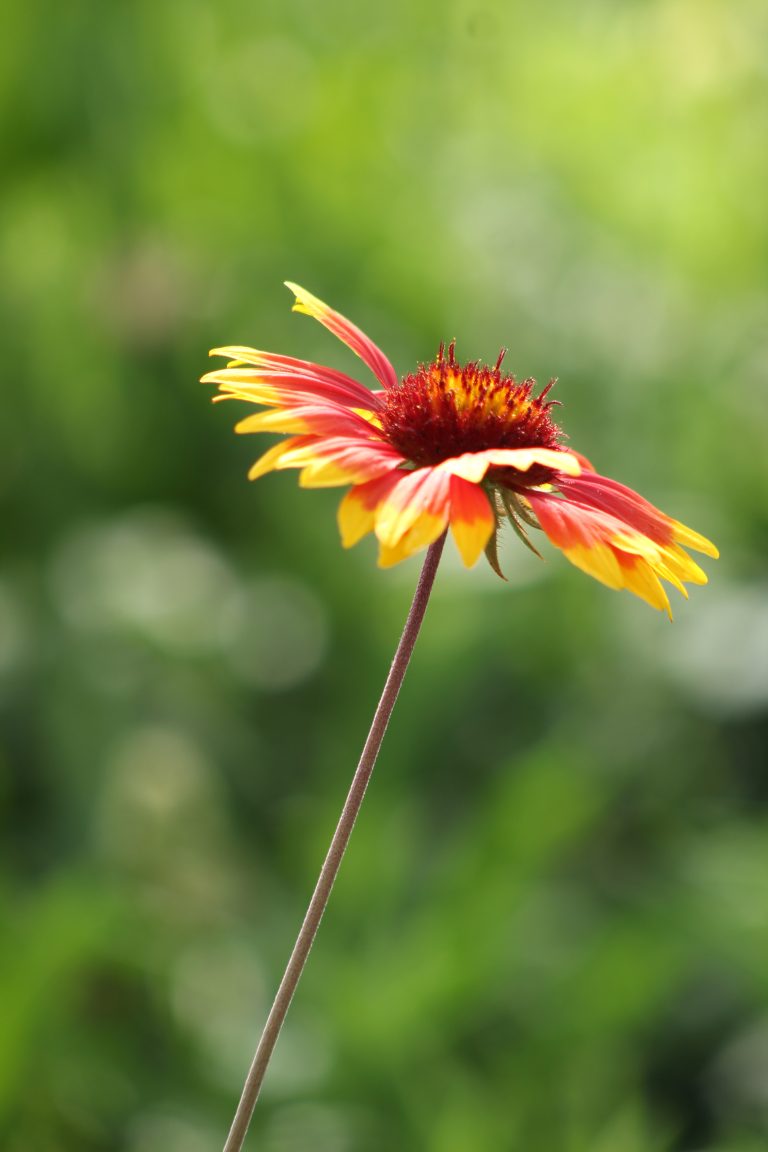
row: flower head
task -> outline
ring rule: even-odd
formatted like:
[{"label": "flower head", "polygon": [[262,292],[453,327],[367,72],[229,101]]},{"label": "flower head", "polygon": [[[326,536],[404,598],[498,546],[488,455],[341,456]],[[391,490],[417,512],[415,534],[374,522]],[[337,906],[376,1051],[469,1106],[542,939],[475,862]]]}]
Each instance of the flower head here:
[{"label": "flower head", "polygon": [[549,395],[553,380],[538,394],[534,380],[519,381],[503,371],[503,351],[492,369],[477,362],[458,363],[454,343],[440,349],[435,361],[400,379],[388,359],[360,329],[305,290],[288,283],[297,298],[293,309],[314,317],[350,347],[372,371],[382,388],[374,391],[345,374],[321,365],[236,345],[211,351],[229,359],[228,365],[202,378],[219,385],[218,399],[242,399],[267,409],[240,420],[236,431],[288,434],[255,462],[249,474],[253,480],[275,469],[298,468],[302,487],[350,486],[338,510],[343,546],[349,547],[373,530],[380,544],[379,564],[389,567],[436,540],[449,525],[465,565],[473,565],[483,551],[499,575],[495,544],[499,526],[506,520],[531,549],[528,528],[538,528],[578,567],[611,588],[626,588],[656,608],[670,610],[663,579],[686,595],[685,583],[704,584],[708,578],[684,548],[718,556],[715,546],[616,481],[598,474],[584,456],[564,447]]}]

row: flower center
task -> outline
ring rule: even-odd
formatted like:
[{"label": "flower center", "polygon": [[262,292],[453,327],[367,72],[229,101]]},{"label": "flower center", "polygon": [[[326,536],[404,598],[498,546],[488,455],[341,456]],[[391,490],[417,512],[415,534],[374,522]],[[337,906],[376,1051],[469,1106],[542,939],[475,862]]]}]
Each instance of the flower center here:
[{"label": "flower center", "polygon": [[[446,350],[442,344],[437,357],[429,366],[420,366],[416,373],[405,376],[399,384],[387,390],[380,416],[383,431],[390,443],[417,466],[433,465],[466,452],[478,452],[492,448],[559,447],[560,431],[550,415],[554,402],[545,399],[555,380],[549,383],[538,396],[534,396],[535,380],[527,379],[518,383],[512,375],[502,375],[503,349],[493,369],[474,361],[461,366],[455,359],[455,341]],[[527,487],[548,481],[552,470],[536,465],[525,474],[513,469],[494,469],[492,478],[502,483],[521,483]]]}]

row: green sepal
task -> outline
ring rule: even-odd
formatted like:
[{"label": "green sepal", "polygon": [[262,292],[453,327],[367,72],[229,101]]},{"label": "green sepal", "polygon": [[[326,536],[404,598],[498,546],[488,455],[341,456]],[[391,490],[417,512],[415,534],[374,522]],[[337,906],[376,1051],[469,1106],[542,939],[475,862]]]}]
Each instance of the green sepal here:
[{"label": "green sepal", "polygon": [[529,527],[540,530],[540,525],[527,504],[520,496],[511,492],[505,493],[510,505],[505,500],[505,507],[508,510],[509,505],[513,506],[517,517],[526,523]]},{"label": "green sepal", "polygon": [[531,542],[519,517],[523,517],[528,524],[538,527],[538,525],[531,521],[527,512],[511,494],[504,492],[502,496],[502,501],[510,523],[516,534],[529,550],[533,552],[538,558],[543,560],[543,556]]},{"label": "green sepal", "polygon": [[499,525],[498,521],[485,549],[485,555],[489,564],[496,574],[503,580],[507,580],[500,567],[498,556],[498,543]]}]

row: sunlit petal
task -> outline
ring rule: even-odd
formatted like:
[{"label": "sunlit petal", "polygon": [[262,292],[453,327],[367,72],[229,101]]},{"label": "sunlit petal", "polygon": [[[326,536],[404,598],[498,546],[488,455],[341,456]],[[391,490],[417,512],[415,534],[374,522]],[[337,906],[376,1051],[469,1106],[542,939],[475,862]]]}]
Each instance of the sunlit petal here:
[{"label": "sunlit petal", "polygon": [[374,528],[377,509],[379,505],[386,497],[400,476],[397,472],[391,472],[371,481],[353,486],[342,500],[338,510],[338,521],[343,547],[348,548],[354,545]]},{"label": "sunlit petal", "polygon": [[363,436],[370,435],[371,429],[367,422],[355,413],[332,405],[315,403],[253,414],[240,421],[235,427],[235,431],[242,434],[264,432],[289,433],[306,433],[316,435],[329,436],[342,434]]},{"label": "sunlit petal", "polygon": [[496,527],[495,515],[485,491],[480,487],[467,481],[460,477],[453,475],[450,482],[450,519],[451,531],[464,563],[467,567],[471,567],[483,553]]},{"label": "sunlit petal", "polygon": [[303,437],[296,437],[281,442],[273,446],[258,459],[251,467],[248,474],[249,480],[255,480],[273,470],[291,466],[283,462],[303,443]]},{"label": "sunlit petal", "polygon": [[296,295],[296,302],[292,310],[300,312],[315,318],[352,349],[372,371],[386,389],[397,384],[398,378],[393,366],[381,350],[358,327],[313,295],[294,283],[286,281],[286,286]]},{"label": "sunlit petal", "polygon": [[380,567],[387,568],[396,564],[435,542],[445,529],[447,518],[447,509],[444,517],[423,510],[411,528],[392,547],[380,542],[378,561]]},{"label": "sunlit petal", "polygon": [[448,521],[450,505],[450,477],[448,473],[435,469],[428,468],[403,474],[380,505],[376,516],[375,529],[378,539],[388,547],[395,547],[402,537],[411,530],[418,521],[440,523],[443,529]]}]

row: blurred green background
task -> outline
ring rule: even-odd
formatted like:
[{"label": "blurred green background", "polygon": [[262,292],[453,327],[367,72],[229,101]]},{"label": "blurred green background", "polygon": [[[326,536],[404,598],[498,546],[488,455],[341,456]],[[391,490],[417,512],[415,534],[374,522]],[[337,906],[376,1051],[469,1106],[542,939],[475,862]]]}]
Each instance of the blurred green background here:
[{"label": "blurred green background", "polygon": [[343,553],[334,523],[338,491],[300,492],[291,473],[247,484],[246,468],[268,440],[232,437],[236,405],[213,407],[198,380],[210,345],[240,342],[334,364],[369,380],[361,364],[315,322],[291,314],[284,278],[296,280],[362,325],[404,373],[455,335],[460,357],[494,360],[502,344],[517,375],[555,376],[572,445],[721,546],[711,585],[675,602],[676,623],[582,576],[545,542],[545,564],[510,543],[505,586],[483,564],[467,574],[449,545],[420,642],[326,921],[276,1054],[247,1147],[276,1152],[751,1152],[768,1147],[768,574],[768,326],[768,10],[762,0],[594,0],[544,3],[183,0],[7,2],[0,53],[3,162],[0,249],[4,367],[0,448],[3,554],[0,570],[0,1146],[8,1152],[202,1152],[221,1146],[248,1062],[315,878],[407,610],[419,563],[378,571],[371,541]]}]

